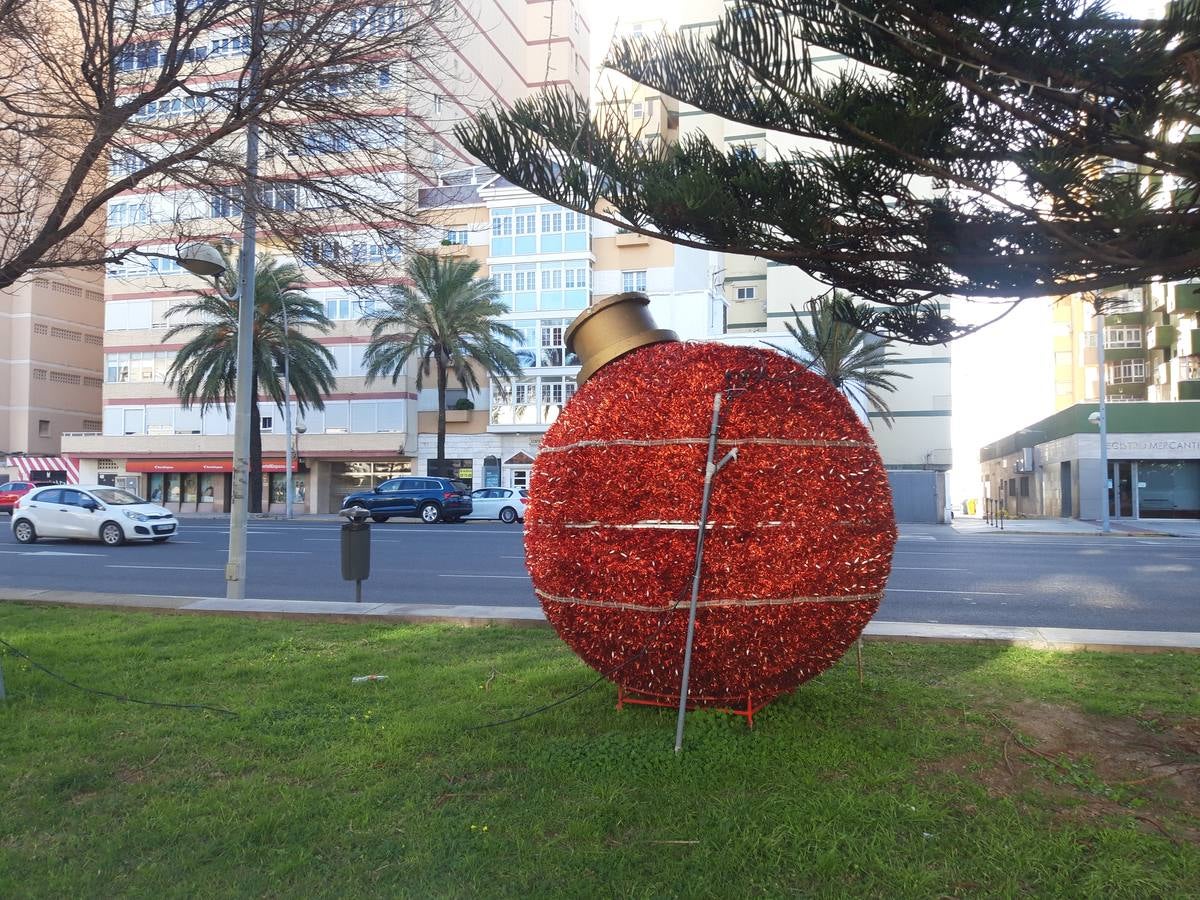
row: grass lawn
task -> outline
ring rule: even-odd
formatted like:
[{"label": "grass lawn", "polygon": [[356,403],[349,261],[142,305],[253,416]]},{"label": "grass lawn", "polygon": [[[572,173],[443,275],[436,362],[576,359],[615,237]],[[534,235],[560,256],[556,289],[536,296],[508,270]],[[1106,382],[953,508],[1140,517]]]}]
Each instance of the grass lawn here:
[{"label": "grass lawn", "polygon": [[[615,690],[606,684],[562,707],[506,727],[468,733],[468,727],[527,709],[579,688],[591,674],[549,630],[433,626],[347,625],[76,610],[0,604],[0,636],[52,669],[86,685],[136,696],[231,707],[240,717],[140,706],[87,695],[47,677],[11,654],[2,658],[9,699],[0,708],[0,896],[590,896],[594,897],[1047,895],[1090,897],[1196,896],[1200,879],[1200,656],[1061,653],[994,647],[868,643],[865,687],[859,688],[852,658],[766,709],[750,732],[741,721],[710,712],[690,716],[683,756],[672,754],[674,713],[643,708],[614,709]],[[352,685],[351,675],[385,672],[387,681]]]}]

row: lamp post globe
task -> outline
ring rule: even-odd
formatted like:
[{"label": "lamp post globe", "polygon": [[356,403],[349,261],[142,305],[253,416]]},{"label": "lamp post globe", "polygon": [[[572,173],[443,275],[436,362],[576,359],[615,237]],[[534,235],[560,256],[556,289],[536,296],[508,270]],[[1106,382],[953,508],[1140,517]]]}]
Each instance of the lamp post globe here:
[{"label": "lamp post globe", "polygon": [[223,276],[227,268],[225,260],[217,249],[210,244],[204,243],[198,243],[183,246],[179,250],[179,263],[185,270],[199,277],[217,280]]}]

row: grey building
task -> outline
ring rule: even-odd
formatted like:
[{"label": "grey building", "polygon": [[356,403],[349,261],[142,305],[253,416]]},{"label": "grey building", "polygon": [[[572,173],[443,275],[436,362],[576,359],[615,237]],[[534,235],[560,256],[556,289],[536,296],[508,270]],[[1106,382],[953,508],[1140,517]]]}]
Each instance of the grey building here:
[{"label": "grey building", "polygon": [[1111,516],[1131,518],[1200,518],[1200,401],[1112,403],[1107,408],[1108,478],[1101,479],[1099,430],[1088,418],[1099,409],[1096,403],[1078,403],[980,449],[983,496],[1000,502],[1009,516],[1039,516],[1099,519],[1105,493]]}]

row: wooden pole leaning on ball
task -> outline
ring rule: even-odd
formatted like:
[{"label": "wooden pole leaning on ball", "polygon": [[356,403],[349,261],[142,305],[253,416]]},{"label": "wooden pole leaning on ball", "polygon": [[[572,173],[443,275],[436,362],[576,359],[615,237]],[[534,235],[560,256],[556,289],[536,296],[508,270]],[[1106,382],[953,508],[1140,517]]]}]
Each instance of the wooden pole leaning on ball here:
[{"label": "wooden pole leaning on ball", "polygon": [[714,464],[720,420],[722,392],[714,393],[712,423],[710,431],[698,528],[697,541],[682,673],[681,680],[674,753],[680,753],[682,748],[692,652],[698,604],[698,597],[702,574],[704,545],[707,529],[709,504],[715,475],[728,463],[737,457],[737,447],[733,448],[718,462]]}]

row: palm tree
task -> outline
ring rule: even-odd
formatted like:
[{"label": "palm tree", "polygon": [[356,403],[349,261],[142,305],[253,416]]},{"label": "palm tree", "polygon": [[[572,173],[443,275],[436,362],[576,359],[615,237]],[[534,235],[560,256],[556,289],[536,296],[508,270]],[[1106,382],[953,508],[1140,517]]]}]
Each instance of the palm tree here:
[{"label": "palm tree", "polygon": [[520,376],[521,366],[510,344],[520,339],[520,331],[495,320],[509,309],[500,301],[498,289],[490,279],[478,279],[479,262],[473,260],[446,258],[424,252],[412,255],[406,267],[408,282],[394,287],[383,301],[383,307],[362,317],[361,323],[371,325],[371,339],[363,358],[367,382],[390,374],[393,384],[404,374],[411,358],[419,359],[415,385],[419,391],[428,375],[436,372],[438,399],[437,460],[445,460],[445,414],[447,385],[451,374],[464,390],[477,394],[481,389],[472,361],[495,379]]},{"label": "palm tree", "polygon": [[[323,399],[336,385],[333,354],[303,330],[327,333],[333,327],[320,302],[307,295],[299,267],[264,254],[256,259],[253,358],[253,383],[257,386],[251,402],[251,439],[249,511],[262,512],[262,452],[258,395],[265,395],[281,407],[284,402],[283,365],[287,355],[291,396],[302,415],[307,408],[324,409]],[[235,398],[238,303],[234,297],[239,283],[236,263],[227,256],[220,293],[202,293],[173,307],[166,316],[187,319],[168,330],[163,342],[183,333],[191,335],[167,370],[166,379],[186,408],[199,403],[201,411],[221,405],[227,413]],[[283,327],[285,307],[288,328]]]},{"label": "palm tree", "polygon": [[908,374],[887,368],[897,357],[887,340],[867,341],[868,334],[838,318],[838,308],[848,304],[857,309],[865,309],[867,305],[854,302],[846,295],[834,291],[833,298],[825,295],[807,303],[812,315],[812,328],[807,326],[793,305],[795,321],[786,323],[787,329],[800,346],[803,356],[781,347],[774,347],[800,361],[805,367],[829,381],[867,415],[869,407],[878,413],[888,427],[892,427],[894,418],[881,392],[893,392],[897,390],[895,379],[912,377]]}]

